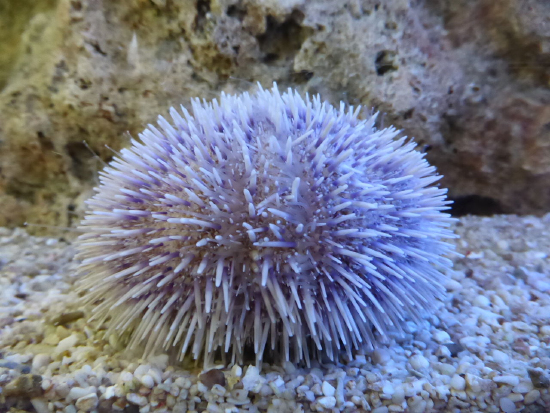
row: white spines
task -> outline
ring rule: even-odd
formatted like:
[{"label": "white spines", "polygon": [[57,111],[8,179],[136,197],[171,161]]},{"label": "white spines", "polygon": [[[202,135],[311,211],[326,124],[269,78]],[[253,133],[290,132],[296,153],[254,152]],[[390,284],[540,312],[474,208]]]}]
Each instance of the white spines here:
[{"label": "white spines", "polygon": [[79,240],[83,285],[88,302],[102,301],[95,309],[97,319],[111,316],[110,332],[132,331],[130,347],[144,346],[146,352],[175,351],[180,359],[188,355],[210,362],[219,351],[229,353],[231,362],[242,361],[249,345],[260,362],[266,350],[281,354],[284,359],[309,361],[310,352],[322,353],[333,359],[346,352],[374,347],[373,327],[382,337],[408,317],[416,319],[441,296],[440,271],[451,264],[444,256],[453,250],[443,239],[453,237],[444,189],[432,186],[440,177],[406,138],[395,139],[398,133],[394,128],[376,130],[374,116],[360,121],[359,108],[333,107],[316,97],[303,99],[295,90],[280,94],[276,86],[269,90],[260,89],[256,94],[224,95],[210,103],[192,100],[192,111],[170,109],[172,124],[163,117],[139,135],[142,143],[135,141],[104,170],[81,227],[86,232]]}]

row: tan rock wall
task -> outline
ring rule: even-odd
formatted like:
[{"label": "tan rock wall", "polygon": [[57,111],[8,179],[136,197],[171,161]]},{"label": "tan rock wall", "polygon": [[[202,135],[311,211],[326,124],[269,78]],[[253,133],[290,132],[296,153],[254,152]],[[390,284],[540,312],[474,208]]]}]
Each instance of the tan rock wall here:
[{"label": "tan rock wall", "polygon": [[105,161],[128,142],[127,130],[133,137],[172,105],[187,104],[190,97],[214,98],[221,90],[232,92],[253,88],[257,80],[266,86],[276,80],[282,87],[293,86],[305,92],[318,93],[335,104],[340,100],[373,108],[385,113],[384,124],[396,124],[428,151],[428,158],[440,168],[460,211],[541,213],[550,209],[550,4],[544,0],[463,1],[279,0],[124,0],[41,0],[25,8],[20,0],[5,0],[0,7],[0,166],[0,225],[20,225],[24,222],[66,226],[74,223],[102,165],[92,151]]}]

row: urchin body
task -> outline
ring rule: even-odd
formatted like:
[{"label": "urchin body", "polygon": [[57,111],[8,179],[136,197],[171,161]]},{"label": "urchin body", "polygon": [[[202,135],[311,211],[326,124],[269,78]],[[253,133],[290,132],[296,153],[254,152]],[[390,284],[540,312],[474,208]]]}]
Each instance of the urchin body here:
[{"label": "urchin body", "polygon": [[317,99],[302,98],[293,90],[281,95],[275,86],[271,91],[261,89],[253,95],[221,96],[220,103],[193,101],[193,113],[170,111],[173,125],[160,116],[158,128],[150,126],[102,172],[97,193],[88,202],[88,212],[81,226],[85,233],[78,239],[87,299],[99,303],[94,310],[99,318],[111,316],[110,333],[132,332],[130,347],[144,344],[146,353],[175,349],[182,359],[187,354],[209,360],[220,350],[234,361],[242,360],[245,345],[251,344],[259,362],[266,350],[273,350],[288,360],[308,359],[312,349],[333,359],[340,352],[373,348],[375,330],[384,335],[389,328],[398,328],[406,317],[416,318],[442,293],[440,268],[450,266],[450,261],[442,256],[453,249],[443,239],[453,237],[447,228],[452,219],[442,211],[448,208],[444,190],[430,184],[439,179],[434,170],[405,138],[394,140],[398,132],[392,128],[376,130],[373,119],[359,120],[351,107],[337,109]]}]

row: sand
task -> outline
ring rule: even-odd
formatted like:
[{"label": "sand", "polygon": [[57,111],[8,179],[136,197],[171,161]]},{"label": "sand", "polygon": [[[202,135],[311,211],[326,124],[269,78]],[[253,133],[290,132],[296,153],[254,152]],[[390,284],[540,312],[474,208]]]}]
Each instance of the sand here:
[{"label": "sand", "polygon": [[455,266],[443,281],[449,293],[436,312],[420,325],[407,321],[404,336],[392,335],[374,351],[337,364],[315,363],[309,368],[289,364],[253,366],[186,366],[170,365],[167,355],[158,355],[146,360],[124,352],[120,341],[115,337],[104,337],[105,327],[87,323],[89,309],[80,307],[74,288],[74,248],[64,238],[33,238],[22,229],[0,229],[0,412],[213,412],[391,412],[549,412],[550,406],[550,214],[542,218],[507,216],[487,218],[463,217],[455,227],[461,238],[455,241],[462,258],[454,258]]}]

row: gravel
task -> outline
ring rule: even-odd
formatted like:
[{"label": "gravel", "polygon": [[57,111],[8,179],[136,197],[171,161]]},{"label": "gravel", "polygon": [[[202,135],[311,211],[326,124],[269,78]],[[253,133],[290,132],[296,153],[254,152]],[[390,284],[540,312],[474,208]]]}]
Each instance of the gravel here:
[{"label": "gravel", "polygon": [[436,313],[420,325],[407,321],[404,336],[393,334],[372,353],[362,354],[338,364],[313,363],[309,369],[287,363],[261,366],[211,366],[206,371],[192,365],[170,365],[166,354],[144,360],[123,351],[123,339],[104,336],[108,322],[101,325],[87,322],[89,310],[80,307],[74,289],[74,251],[70,242],[63,239],[30,237],[23,229],[0,229],[0,412],[172,412],[176,413],[205,411],[210,413],[253,412],[423,412],[427,411],[540,412],[550,412],[550,214],[542,218],[507,216],[489,218],[463,217],[455,227],[461,238],[456,241],[458,250],[465,257],[455,259],[455,267],[445,282],[449,294]]}]

